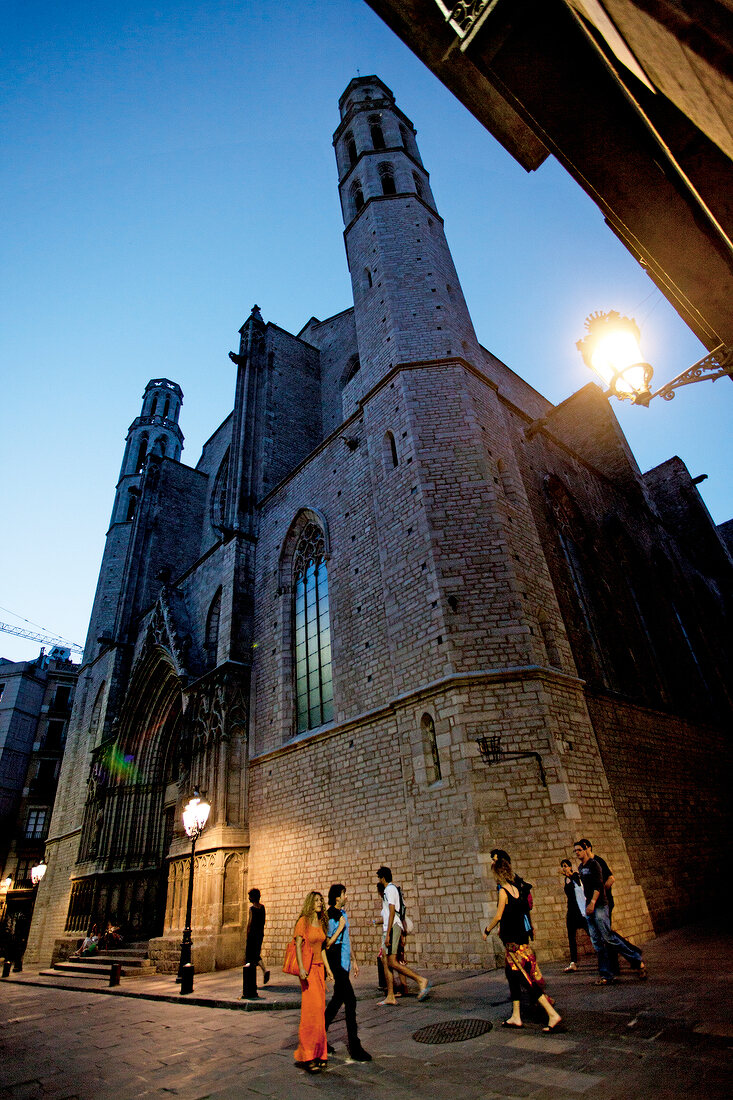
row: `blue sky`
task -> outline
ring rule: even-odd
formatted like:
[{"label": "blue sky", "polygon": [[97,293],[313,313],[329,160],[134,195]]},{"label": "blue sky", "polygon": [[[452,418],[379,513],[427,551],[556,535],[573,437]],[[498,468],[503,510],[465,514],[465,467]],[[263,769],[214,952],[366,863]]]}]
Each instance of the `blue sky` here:
[{"label": "blue sky", "polygon": [[[195,465],[203,443],[231,408],[235,375],[226,354],[255,301],[266,318],[296,333],[312,314],[323,318],[351,305],[331,137],[338,123],[338,97],[354,74],[378,73],[412,121],[480,341],[553,401],[561,401],[591,379],[574,346],[592,309],[614,309],[633,314],[642,327],[642,346],[660,384],[688,366],[705,351],[603,222],[601,214],[553,160],[527,175],[360,0],[299,0],[274,6],[219,0],[107,3],[6,0],[2,10],[2,241],[0,312],[0,446],[3,537],[0,541],[0,620],[22,625],[23,618],[83,644],[128,424],[137,415],[147,379],[164,376],[179,382],[185,394],[180,424],[186,438],[183,460]],[[686,388],[670,403],[659,401],[646,410],[613,404],[643,471],[677,453],[694,475],[709,474],[700,491],[716,523],[733,517],[732,385],[725,379]],[[0,655],[19,660],[37,656],[38,645],[0,633]]]}]

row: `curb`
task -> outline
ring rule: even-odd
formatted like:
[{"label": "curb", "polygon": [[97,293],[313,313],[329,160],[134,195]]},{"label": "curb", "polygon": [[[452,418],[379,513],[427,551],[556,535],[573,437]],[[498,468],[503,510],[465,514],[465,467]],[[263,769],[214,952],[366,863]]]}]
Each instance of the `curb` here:
[{"label": "curb", "polygon": [[118,997],[156,1001],[238,1011],[279,1011],[300,1009],[300,999],[291,1001],[275,1001],[260,1004],[242,1000],[229,1000],[189,995],[145,992],[119,989],[44,982],[31,979],[20,979],[6,978],[0,980],[0,984],[30,985],[43,988],[106,995]]}]

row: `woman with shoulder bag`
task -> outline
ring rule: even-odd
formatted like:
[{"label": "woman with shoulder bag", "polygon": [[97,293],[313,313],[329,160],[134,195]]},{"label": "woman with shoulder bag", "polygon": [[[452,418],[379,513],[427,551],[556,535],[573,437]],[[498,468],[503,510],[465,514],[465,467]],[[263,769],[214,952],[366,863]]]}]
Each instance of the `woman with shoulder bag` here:
[{"label": "woman with shoulder bag", "polygon": [[532,997],[547,1011],[548,1025],[542,1029],[546,1032],[554,1033],[566,1030],[559,1015],[545,993],[545,985],[533,951],[529,944],[529,933],[524,919],[528,912],[526,900],[521,897],[521,892],[509,862],[499,857],[491,867],[499,888],[498,906],[495,917],[483,931],[483,939],[487,939],[493,928],[498,924],[500,938],[505,947],[505,971],[512,1001],[512,1013],[510,1019],[503,1022],[502,1027],[515,1029],[524,1028],[520,1013],[521,991],[524,983]]},{"label": "woman with shoulder bag", "polygon": [[327,1044],[325,1022],[325,978],[333,982],[333,975],[323,947],[327,934],[327,919],[324,898],[319,892],[310,892],[305,899],[294,933],[295,950],[302,993],[301,1015],[299,1029],[299,1044],[294,1056],[296,1062],[311,1073],[318,1073],[327,1066]]}]

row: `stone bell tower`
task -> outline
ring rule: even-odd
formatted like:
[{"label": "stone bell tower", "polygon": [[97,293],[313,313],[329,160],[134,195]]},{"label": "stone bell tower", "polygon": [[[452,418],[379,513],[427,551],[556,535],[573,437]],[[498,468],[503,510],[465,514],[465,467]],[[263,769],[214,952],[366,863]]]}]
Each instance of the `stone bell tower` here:
[{"label": "stone bell tower", "polygon": [[339,101],[341,122],[334,136],[348,261],[352,281],[360,358],[366,389],[378,381],[395,363],[452,357],[474,359],[478,352],[477,341],[430,186],[429,177],[422,163],[412,123],[396,105],[392,92],[375,76],[353,78]]},{"label": "stone bell tower", "polygon": [[178,423],[183,397],[182,389],[175,382],[163,378],[150,380],[145,388],[140,415],[134,419],[129,428],[115,496],[85,649],[85,661],[91,660],[101,637],[113,636],[114,632],[133,524],[140,496],[143,474],[149,457],[180,459],[184,438]]}]

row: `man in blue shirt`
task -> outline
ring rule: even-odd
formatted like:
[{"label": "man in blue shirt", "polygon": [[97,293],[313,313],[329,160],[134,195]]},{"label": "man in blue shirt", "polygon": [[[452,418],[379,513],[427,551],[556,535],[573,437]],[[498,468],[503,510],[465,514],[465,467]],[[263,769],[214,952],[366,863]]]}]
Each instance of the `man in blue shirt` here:
[{"label": "man in blue shirt", "polygon": [[353,963],[354,975],[358,978],[358,966],[352,952],[350,940],[348,916],[345,910],[346,894],[346,887],[341,883],[330,886],[328,898],[328,935],[325,946],[328,960],[334,976],[334,989],[332,997],[325,1010],[325,1022],[327,1030],[343,1003],[345,1010],[349,1054],[354,1061],[370,1061],[372,1056],[364,1050],[359,1039],[356,1020],[356,999],[350,979],[350,971]]}]

